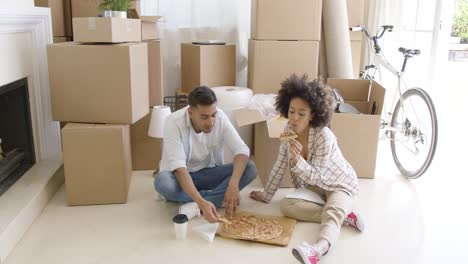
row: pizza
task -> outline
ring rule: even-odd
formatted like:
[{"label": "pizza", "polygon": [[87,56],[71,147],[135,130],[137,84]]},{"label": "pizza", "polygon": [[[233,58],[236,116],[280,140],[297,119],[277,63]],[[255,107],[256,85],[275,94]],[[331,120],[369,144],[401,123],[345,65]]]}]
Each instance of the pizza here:
[{"label": "pizza", "polygon": [[287,140],[293,139],[298,137],[296,133],[294,131],[290,130],[291,131],[287,131],[280,134],[280,140],[284,140],[289,141]]},{"label": "pizza", "polygon": [[232,219],[230,224],[224,223],[223,226],[223,233],[242,239],[255,240],[269,240],[274,239],[280,236],[283,231],[283,227],[277,221],[258,217],[251,215],[245,215],[238,218]]}]

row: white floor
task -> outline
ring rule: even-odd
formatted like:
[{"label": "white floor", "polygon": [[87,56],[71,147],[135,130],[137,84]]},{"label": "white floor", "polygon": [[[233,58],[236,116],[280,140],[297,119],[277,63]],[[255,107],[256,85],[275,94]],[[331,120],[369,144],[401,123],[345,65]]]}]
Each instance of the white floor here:
[{"label": "white floor", "polygon": [[[468,174],[466,170],[467,156],[466,123],[466,99],[468,94],[466,83],[457,82],[437,89],[433,93],[436,98],[440,132],[437,154],[431,169],[420,179],[409,181],[401,177],[394,167],[387,141],[380,142],[377,175],[375,180],[360,180],[361,190],[357,206],[366,219],[367,230],[361,234],[350,228],[343,228],[340,240],[320,262],[321,264],[334,263],[468,263],[468,237],[467,212]],[[177,204],[155,201],[151,172],[135,172],[132,179],[129,202],[123,205],[66,207],[63,186],[28,231],[7,260],[6,264],[35,263],[80,263],[257,263],[297,263],[291,254],[291,247],[304,240],[312,241],[317,237],[319,224],[298,222],[288,247],[284,248],[232,240],[216,237],[212,244],[189,232],[188,240],[175,241],[171,219],[177,211]],[[278,202],[290,189],[282,189],[270,204],[262,204],[249,199],[247,195],[251,190],[260,188],[260,183],[256,182],[242,191],[241,209],[279,215]],[[204,220],[191,221],[191,226],[199,224]]]}]

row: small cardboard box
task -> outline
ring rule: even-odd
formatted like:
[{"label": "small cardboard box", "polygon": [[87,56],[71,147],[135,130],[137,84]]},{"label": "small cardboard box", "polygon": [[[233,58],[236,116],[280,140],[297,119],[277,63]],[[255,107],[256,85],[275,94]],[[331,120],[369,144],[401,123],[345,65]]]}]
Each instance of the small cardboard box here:
[{"label": "small cardboard box", "polygon": [[88,17],[84,18],[73,18],[73,31],[74,41],[80,43],[110,43],[133,42],[141,41],[141,20],[139,19],[118,18],[110,17]]},{"label": "small cardboard box", "polygon": [[141,26],[142,34],[141,32],[142,38],[142,40],[149,40],[160,39],[161,37],[160,28],[160,24],[161,16],[144,16],[140,17],[142,25]]},{"label": "small cardboard box", "polygon": [[[100,14],[99,8],[99,4],[103,1],[101,0],[71,0],[72,12],[72,16],[75,17],[96,17]],[[139,11],[140,13],[140,0],[136,0],[131,2],[131,9],[136,9],[138,13]]]},{"label": "small cardboard box", "polygon": [[349,114],[335,113],[330,124],[330,128],[337,137],[338,144],[344,156],[353,167],[360,178],[374,178],[375,174],[378,139],[381,117],[385,95],[385,88],[375,81],[352,79],[328,79],[327,83],[330,87],[338,89],[346,102],[351,104],[359,110],[362,114]]},{"label": "small cardboard box", "polygon": [[53,44],[48,46],[48,56],[49,76],[52,110],[52,117],[54,121],[105,123],[120,124],[132,124],[148,114],[149,109],[148,88],[148,52],[146,43],[128,43],[109,45],[84,45],[71,42]]},{"label": "small cardboard box", "polygon": [[66,198],[69,205],[89,205],[122,203],[126,203],[128,195],[129,186],[132,173],[131,160],[129,125],[83,124],[68,123],[62,130],[63,153],[64,159],[65,181]]},{"label": "small cardboard box", "polygon": [[300,76],[306,73],[309,78],[313,79],[317,77],[318,73],[319,41],[259,41],[250,39],[249,43],[248,78],[248,87],[252,89],[254,94],[276,94],[281,87],[281,82],[294,73]]},{"label": "small cardboard box", "polygon": [[[287,119],[277,116],[267,120],[259,110],[245,108],[243,109],[234,110],[234,116],[237,124],[241,127],[247,125],[254,124],[254,159],[257,169],[257,174],[264,186],[267,183],[269,175],[276,161],[279,152],[280,142],[279,137],[287,124]],[[280,187],[294,187],[288,169],[281,183],[280,182]]]},{"label": "small cardboard box", "polygon": [[320,35],[322,19],[322,0],[296,0],[292,1],[276,0],[251,0],[251,38],[257,40],[320,40]]},{"label": "small cardboard box", "polygon": [[144,42],[146,42],[148,46],[148,52],[149,88],[149,106],[163,105],[163,101],[164,93],[163,89],[164,85],[163,72],[163,63],[162,48],[162,44],[160,40],[149,40]]},{"label": "small cardboard box", "polygon": [[161,37],[160,29],[160,25],[162,21],[162,17],[160,16],[141,16],[139,15],[137,10],[133,9],[130,9],[127,13],[127,17],[129,18],[140,19],[141,21],[141,32],[142,40],[151,40],[160,39]]},{"label": "small cardboard box", "polygon": [[196,87],[204,85],[209,87],[226,86],[236,86],[236,44],[214,45],[201,45],[189,43],[181,43],[181,68],[182,90],[185,92],[190,92]]},{"label": "small cardboard box", "polygon": [[162,157],[162,139],[156,138],[152,138],[148,136],[148,131],[151,115],[151,113],[140,120],[134,124],[130,126],[131,141],[132,159],[132,164],[133,170],[155,170],[159,168],[159,163]]},{"label": "small cardboard box", "polygon": [[65,17],[65,11],[64,0],[34,0],[35,6],[40,7],[49,7],[51,10],[52,22],[52,26],[53,36],[56,37],[60,37],[67,36],[66,34]]}]

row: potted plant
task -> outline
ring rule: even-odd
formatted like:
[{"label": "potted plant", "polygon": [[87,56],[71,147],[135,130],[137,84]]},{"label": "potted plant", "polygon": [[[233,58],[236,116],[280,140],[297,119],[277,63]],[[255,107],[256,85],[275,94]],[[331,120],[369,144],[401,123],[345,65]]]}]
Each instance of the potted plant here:
[{"label": "potted plant", "polygon": [[104,11],[104,16],[110,16],[114,17],[127,18],[127,12],[129,8],[130,8],[133,1],[134,0],[104,0],[100,3],[99,7],[100,11]]}]

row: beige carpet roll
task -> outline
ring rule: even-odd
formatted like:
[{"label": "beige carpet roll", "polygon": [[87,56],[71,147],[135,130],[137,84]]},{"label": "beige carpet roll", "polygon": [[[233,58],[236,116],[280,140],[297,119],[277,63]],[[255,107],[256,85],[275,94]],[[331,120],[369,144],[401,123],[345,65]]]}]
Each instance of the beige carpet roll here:
[{"label": "beige carpet roll", "polygon": [[328,77],[333,78],[346,78],[353,79],[353,69],[351,51],[348,23],[347,5],[346,0],[327,0],[323,2],[323,22],[325,37],[325,43],[328,68]]}]

